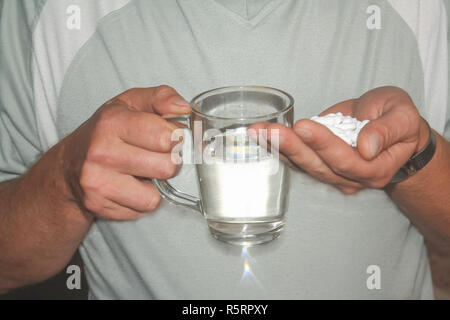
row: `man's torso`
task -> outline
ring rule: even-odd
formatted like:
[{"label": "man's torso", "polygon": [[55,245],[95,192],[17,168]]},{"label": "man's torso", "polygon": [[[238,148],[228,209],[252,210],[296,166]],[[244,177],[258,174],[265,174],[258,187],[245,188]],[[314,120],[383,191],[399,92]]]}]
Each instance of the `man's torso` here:
[{"label": "man's torso", "polygon": [[[41,31],[46,40],[37,44],[35,67],[40,78],[50,78],[36,95],[41,104],[41,141],[51,144],[73,131],[107,100],[129,88],[171,85],[188,100],[203,91],[217,87],[252,84],[272,86],[288,92],[295,97],[295,120],[315,115],[337,102],[356,97],[373,88],[384,85],[396,85],[408,91],[421,111],[427,113],[424,72],[415,34],[388,1],[375,1],[381,13],[381,29],[367,26],[374,12],[366,10],[374,1],[296,1],[292,0],[258,1],[215,1],[211,0],[135,1],[120,0],[108,2],[48,1],[37,25],[35,40]],[[244,256],[240,248],[218,242],[210,236],[204,219],[194,212],[164,202],[157,211],[136,222],[96,221],[80,248],[85,265],[92,298],[226,299],[377,298],[432,298],[431,281],[422,237],[382,190],[366,190],[354,196],[345,196],[331,186],[325,185],[296,170],[292,175],[286,226],[280,238],[268,244],[250,248],[248,260],[251,270],[244,268]],[[81,16],[80,29],[58,31],[57,26],[42,26],[57,8],[66,8],[70,3],[79,5]],[[196,193],[195,167],[187,165],[173,182],[181,189]],[[381,271],[381,289],[368,290],[368,267],[377,265]],[[49,129],[42,118],[52,115],[55,126]],[[59,39],[56,46],[52,37]],[[100,19],[89,17],[96,14]]]}]

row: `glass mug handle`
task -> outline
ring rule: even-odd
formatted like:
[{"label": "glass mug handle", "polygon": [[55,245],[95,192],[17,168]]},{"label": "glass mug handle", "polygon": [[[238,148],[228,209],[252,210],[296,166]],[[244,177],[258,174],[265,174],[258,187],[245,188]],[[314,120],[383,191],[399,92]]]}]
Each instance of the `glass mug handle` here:
[{"label": "glass mug handle", "polygon": [[[164,180],[152,179],[153,183],[156,187],[160,193],[163,198],[173,204],[182,206],[187,207],[196,211],[203,215],[202,205],[201,200],[197,197],[187,194],[178,190],[169,183],[168,181]],[[174,121],[186,121],[190,130],[190,114],[186,114],[188,115],[183,115],[176,118],[166,120],[171,122]]]}]

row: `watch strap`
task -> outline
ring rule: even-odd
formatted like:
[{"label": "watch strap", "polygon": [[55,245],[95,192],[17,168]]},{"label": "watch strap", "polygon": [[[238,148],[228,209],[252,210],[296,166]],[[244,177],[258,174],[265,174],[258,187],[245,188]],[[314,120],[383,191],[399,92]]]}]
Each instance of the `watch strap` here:
[{"label": "watch strap", "polygon": [[436,138],[429,125],[425,120],[429,129],[429,138],[427,143],[423,149],[411,157],[398,171],[393,177],[389,183],[397,183],[402,181],[408,178],[416,173],[424,167],[430,162],[434,155],[436,150]]}]

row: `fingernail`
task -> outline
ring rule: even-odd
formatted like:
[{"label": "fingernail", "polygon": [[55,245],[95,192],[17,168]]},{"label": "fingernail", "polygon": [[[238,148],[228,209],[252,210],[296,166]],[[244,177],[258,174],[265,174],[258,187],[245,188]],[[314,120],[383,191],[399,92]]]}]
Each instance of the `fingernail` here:
[{"label": "fingernail", "polygon": [[378,134],[371,134],[369,138],[369,149],[371,157],[373,158],[378,155],[379,151],[380,153],[381,143],[380,138]]},{"label": "fingernail", "polygon": [[296,128],[295,131],[303,140],[310,140],[312,137],[312,133],[310,131],[303,128]]},{"label": "fingernail", "polygon": [[173,99],[172,102],[177,105],[182,107],[189,108],[190,106],[189,102],[187,102],[187,101],[180,97],[177,97]]}]

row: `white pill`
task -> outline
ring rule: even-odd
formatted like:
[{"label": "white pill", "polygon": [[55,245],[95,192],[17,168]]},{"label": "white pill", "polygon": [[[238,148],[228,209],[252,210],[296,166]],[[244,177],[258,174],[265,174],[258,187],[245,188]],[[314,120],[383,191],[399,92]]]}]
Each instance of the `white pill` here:
[{"label": "white pill", "polygon": [[313,120],[317,122],[326,126],[334,126],[334,121],[335,123],[334,117],[319,117],[315,118],[311,118],[311,120]]},{"label": "white pill", "polygon": [[359,121],[357,119],[350,116],[345,116],[340,112],[333,114],[335,113],[328,114],[322,117],[318,116],[311,117],[311,119],[328,127],[335,135],[339,137],[351,146],[356,147],[357,145],[358,134],[367,123],[369,123],[369,120]]},{"label": "white pill", "polygon": [[342,122],[343,124],[347,124],[356,123],[356,121],[350,117],[345,117]]},{"label": "white pill", "polygon": [[347,130],[355,130],[357,128],[357,124],[355,123],[341,123],[339,126],[340,129]]},{"label": "white pill", "polygon": [[328,128],[332,131],[332,132],[336,134],[341,135],[345,134],[345,131],[339,128],[340,127],[333,126]]}]

